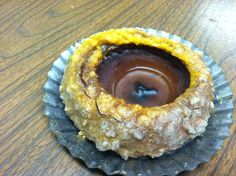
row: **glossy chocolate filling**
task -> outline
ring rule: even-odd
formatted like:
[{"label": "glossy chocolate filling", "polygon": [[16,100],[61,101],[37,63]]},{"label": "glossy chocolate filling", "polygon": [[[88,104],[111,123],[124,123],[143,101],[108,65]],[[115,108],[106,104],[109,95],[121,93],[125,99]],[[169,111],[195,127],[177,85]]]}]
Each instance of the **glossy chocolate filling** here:
[{"label": "glossy chocolate filling", "polygon": [[106,46],[107,50],[104,54],[104,60],[98,65],[97,72],[99,81],[102,86],[107,92],[116,97],[123,99],[128,103],[133,104],[137,104],[148,107],[165,105],[172,102],[189,87],[190,79],[189,73],[184,64],[179,59],[164,51],[159,49],[147,46],[125,45],[113,47]]}]

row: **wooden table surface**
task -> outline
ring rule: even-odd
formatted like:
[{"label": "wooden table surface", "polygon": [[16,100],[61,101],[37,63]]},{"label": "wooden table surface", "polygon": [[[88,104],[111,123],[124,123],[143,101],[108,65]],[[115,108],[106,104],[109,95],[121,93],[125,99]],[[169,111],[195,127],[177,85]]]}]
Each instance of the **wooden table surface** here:
[{"label": "wooden table surface", "polygon": [[[133,0],[126,1],[116,0],[63,0],[0,0],[0,7],[0,175],[98,175],[104,175],[100,171],[87,169],[83,163],[71,157],[65,149],[59,145],[54,135],[49,131],[47,121],[43,112],[43,86],[47,78],[47,74],[53,61],[59,56],[62,51],[79,39],[93,33],[111,28],[126,27],[150,27],[178,35],[192,42],[205,50],[222,67],[229,82],[235,97],[236,91],[236,0],[158,0],[154,1],[148,0],[141,1]],[[214,155],[210,162],[200,165],[196,170],[179,174],[184,176],[207,175],[211,176],[218,175],[236,175],[236,122],[230,127],[230,136],[225,142],[221,150]],[[234,97],[234,105],[236,100]],[[234,118],[236,113],[234,110]]]}]

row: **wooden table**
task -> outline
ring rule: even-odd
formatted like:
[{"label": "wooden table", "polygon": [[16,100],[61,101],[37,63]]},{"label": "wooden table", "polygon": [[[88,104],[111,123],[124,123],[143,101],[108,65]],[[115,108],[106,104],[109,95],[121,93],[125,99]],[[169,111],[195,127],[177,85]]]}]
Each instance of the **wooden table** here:
[{"label": "wooden table", "polygon": [[[140,26],[154,28],[176,34],[192,42],[205,50],[222,67],[231,86],[234,96],[236,92],[236,0],[178,0],[136,1],[102,0],[98,1],[86,0],[34,0],[0,0],[0,7],[0,118],[0,175],[104,175],[100,171],[87,169],[83,163],[71,157],[65,149],[59,145],[53,134],[49,131],[47,121],[43,112],[43,86],[47,78],[47,74],[53,61],[59,56],[62,51],[79,39],[93,33],[111,28]],[[235,176],[236,172],[236,122],[231,127],[230,136],[225,142],[221,150],[214,155],[210,162],[200,165],[195,171],[179,174],[182,175],[210,175],[230,175]]]}]

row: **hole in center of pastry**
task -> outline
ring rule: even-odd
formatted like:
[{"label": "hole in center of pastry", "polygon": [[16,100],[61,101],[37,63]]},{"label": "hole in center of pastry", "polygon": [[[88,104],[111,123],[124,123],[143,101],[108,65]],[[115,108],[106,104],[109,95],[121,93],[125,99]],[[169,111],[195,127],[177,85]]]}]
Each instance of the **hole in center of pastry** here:
[{"label": "hole in center of pastry", "polygon": [[123,99],[130,104],[138,104],[146,107],[159,106],[170,103],[172,102],[188,88],[190,83],[190,78],[189,73],[184,64],[179,59],[164,51],[159,49],[147,46],[138,46],[131,44],[127,45],[115,46],[104,46],[104,60],[98,65],[97,70],[98,78],[101,85],[107,92],[116,97]]}]

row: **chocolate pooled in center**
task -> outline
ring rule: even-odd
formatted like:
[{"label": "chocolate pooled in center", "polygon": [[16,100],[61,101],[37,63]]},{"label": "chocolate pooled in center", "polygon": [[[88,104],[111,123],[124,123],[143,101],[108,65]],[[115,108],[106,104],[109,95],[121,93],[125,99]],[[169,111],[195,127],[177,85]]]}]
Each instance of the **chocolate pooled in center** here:
[{"label": "chocolate pooled in center", "polygon": [[189,87],[190,80],[189,73],[185,66],[179,59],[164,51],[159,49],[147,46],[126,45],[122,45],[110,50],[104,55],[105,59],[98,65],[97,72],[99,81],[102,86],[107,92],[116,97],[123,99],[128,103],[133,104],[137,104],[148,107],[165,105],[172,102]]}]

